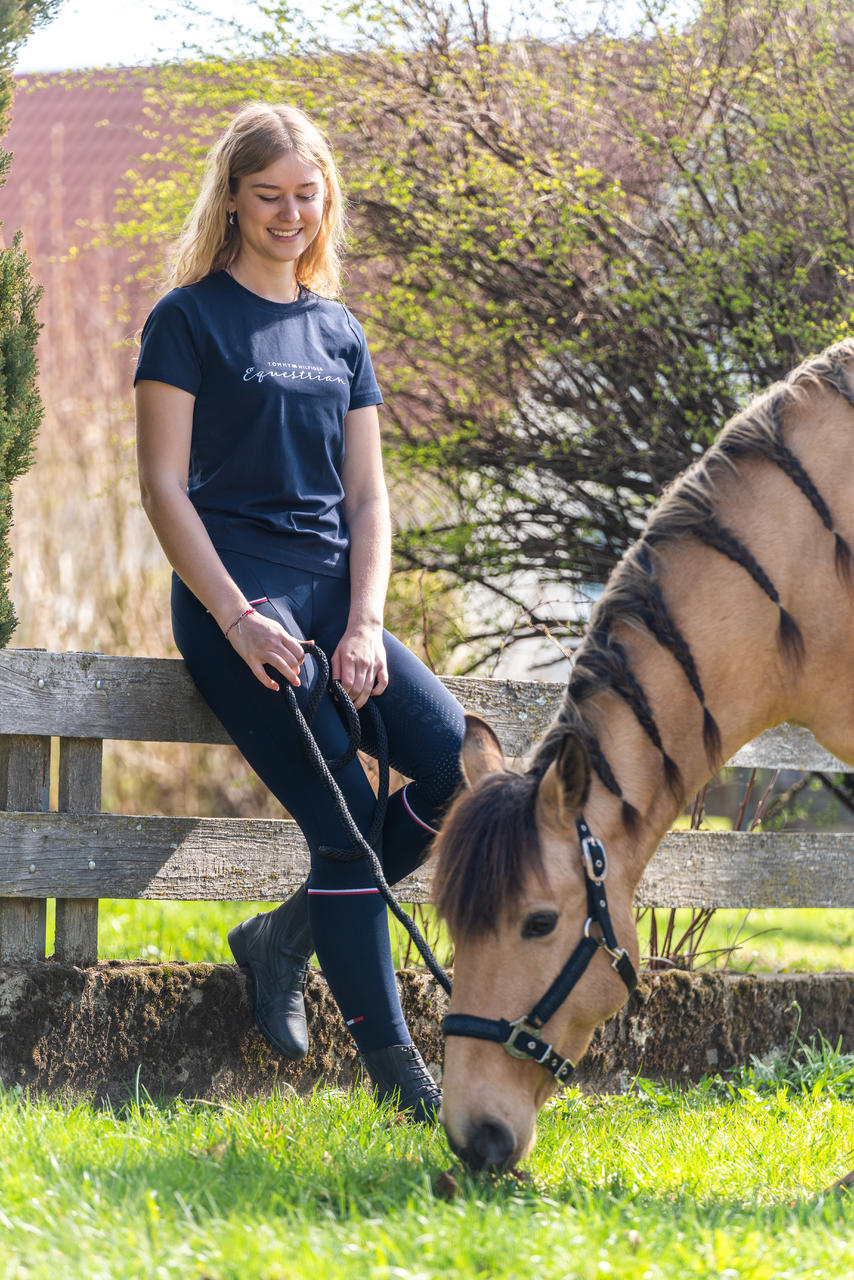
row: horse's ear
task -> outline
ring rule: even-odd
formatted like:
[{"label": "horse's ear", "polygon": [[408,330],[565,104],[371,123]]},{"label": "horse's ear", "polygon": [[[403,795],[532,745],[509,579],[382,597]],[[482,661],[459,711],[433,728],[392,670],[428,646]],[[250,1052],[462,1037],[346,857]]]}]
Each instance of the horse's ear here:
[{"label": "horse's ear", "polygon": [[542,818],[551,825],[566,827],[572,825],[587,799],[590,783],[590,764],[587,750],[579,736],[573,731],[566,731],[563,737],[556,758],[549,766],[538,788],[537,805]]},{"label": "horse's ear", "polygon": [[465,733],[461,749],[461,764],[465,780],[469,788],[474,787],[481,778],[491,773],[506,769],[502,747],[493,729],[478,716],[467,713],[465,717]]}]

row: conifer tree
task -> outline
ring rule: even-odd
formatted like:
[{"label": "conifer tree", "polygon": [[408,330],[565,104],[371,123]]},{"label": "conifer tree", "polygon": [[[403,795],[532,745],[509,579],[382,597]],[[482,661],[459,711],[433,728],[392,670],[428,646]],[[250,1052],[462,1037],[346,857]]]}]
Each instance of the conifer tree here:
[{"label": "conifer tree", "polygon": [[[35,440],[43,411],[36,383],[37,371],[35,349],[38,332],[37,307],[41,291],[30,278],[29,262],[17,232],[10,246],[0,250],[0,647],[6,647],[18,622],[8,591],[11,555],[8,540],[12,519],[12,482],[32,466]],[[49,19],[58,7],[58,0],[0,0],[0,136],[5,136],[10,122],[13,87],[12,73],[17,50],[33,27]],[[12,160],[11,154],[0,146],[0,183],[6,181]]]}]

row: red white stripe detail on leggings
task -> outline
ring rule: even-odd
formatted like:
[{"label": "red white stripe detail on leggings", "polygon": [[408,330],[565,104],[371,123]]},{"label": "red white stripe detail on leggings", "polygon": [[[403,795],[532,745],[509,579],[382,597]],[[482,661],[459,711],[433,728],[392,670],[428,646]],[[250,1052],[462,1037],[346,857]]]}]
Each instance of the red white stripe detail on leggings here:
[{"label": "red white stripe detail on leggings", "polygon": [[435,835],[438,835],[438,830],[424,822],[415,812],[409,803],[407,798],[408,782],[402,791],[402,801],[407,812],[421,828]]},{"label": "red white stripe detail on leggings", "polygon": [[321,889],[309,888],[307,891],[308,895],[339,896],[375,894],[379,893],[379,889],[375,887],[367,887],[365,888],[329,889]]}]

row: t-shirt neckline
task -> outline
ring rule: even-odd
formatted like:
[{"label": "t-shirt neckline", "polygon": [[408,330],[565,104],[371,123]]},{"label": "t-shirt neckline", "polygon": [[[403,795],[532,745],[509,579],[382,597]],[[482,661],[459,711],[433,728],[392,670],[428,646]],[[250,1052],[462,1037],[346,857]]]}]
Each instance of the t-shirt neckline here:
[{"label": "t-shirt neckline", "polygon": [[291,302],[279,302],[264,298],[240,283],[224,268],[218,274],[227,281],[227,287],[231,287],[246,299],[261,308],[280,314],[293,314],[303,309],[312,301],[313,295],[301,282],[299,286],[299,296]]}]

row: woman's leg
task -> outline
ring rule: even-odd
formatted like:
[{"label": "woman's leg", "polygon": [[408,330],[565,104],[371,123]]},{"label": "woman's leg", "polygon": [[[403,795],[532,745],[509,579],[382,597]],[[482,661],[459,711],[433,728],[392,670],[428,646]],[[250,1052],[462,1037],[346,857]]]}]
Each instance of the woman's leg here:
[{"label": "woman's leg", "polygon": [[[462,781],[460,753],[465,726],[463,708],[437,677],[400,641],[386,631],[384,637],[389,673],[389,685],[382,694],[372,698],[360,712],[363,749],[376,757],[378,748],[373,719],[374,712],[378,712],[385,726],[391,767],[413,780],[390,798],[382,834],[382,858],[386,880],[392,885],[419,866],[445,811]],[[316,638],[330,657],[346,624],[348,602],[332,579],[317,579],[315,613],[323,622],[316,630]]]},{"label": "woman's leg", "polygon": [[[391,796],[383,828],[383,858],[386,877],[390,884],[396,883],[420,865],[450,802],[462,782],[460,753],[465,726],[463,708],[435,675],[396,638],[386,632],[385,641],[389,670],[389,685],[382,695],[373,700],[386,728],[391,765],[412,781]],[[374,752],[372,727],[365,731],[365,749]]]},{"label": "woman's leg", "polygon": [[[371,878],[365,859],[344,862],[323,856],[323,848],[346,849],[353,844],[319,776],[303,754],[283,694],[265,690],[221,634],[218,627],[182,583],[176,582],[173,594],[175,639],[201,692],[252,767],[294,817],[305,834],[310,849],[309,914],[314,945],[332,993],[359,1048],[364,1052],[410,1042],[399,1002],[390,950],[386,907]],[[312,621],[310,599],[293,590],[290,597],[274,596],[267,580],[252,580],[247,571],[240,585],[250,599],[269,598],[257,608],[279,618],[298,639],[308,637]],[[357,757],[335,776],[360,831],[369,830],[376,799]],[[326,759],[343,753],[349,738],[329,694],[323,695],[312,727]],[[317,678],[317,665],[308,657],[302,671],[298,701],[303,705]],[[235,577],[244,566],[235,562],[228,565]],[[262,571],[275,579],[280,572],[273,567]]]},{"label": "woman's leg", "polygon": [[457,700],[419,659],[389,632],[384,633],[390,681],[384,693],[372,698],[360,712],[363,750],[376,757],[378,752],[374,714],[381,717],[387,738],[390,766],[412,780],[390,797],[382,831],[382,861],[387,883],[394,885],[421,864],[443,815],[461,782],[460,752],[465,728],[463,709]]},{"label": "woman's leg", "polygon": [[[262,686],[220,631],[214,620],[178,579],[173,586],[173,626],[176,642],[198,688],[254,770],[299,824],[313,853],[321,845],[343,846],[349,843],[347,832],[330,803],[322,803],[327,794],[313,766],[304,756],[284,692],[274,692]],[[250,599],[266,598],[256,606],[260,612],[279,619],[297,639],[307,639],[304,610],[297,590],[292,598],[270,594],[281,583],[247,578],[245,573],[239,583]],[[346,789],[349,806],[358,827],[367,829],[374,813],[374,794],[361,766],[356,758],[338,774],[338,783]],[[348,733],[330,697],[323,695],[311,728],[326,759],[342,754],[348,745]],[[300,673],[301,687],[295,691],[298,704],[304,709],[318,677],[318,666],[308,655]],[[299,583],[298,570],[289,575]]]}]

